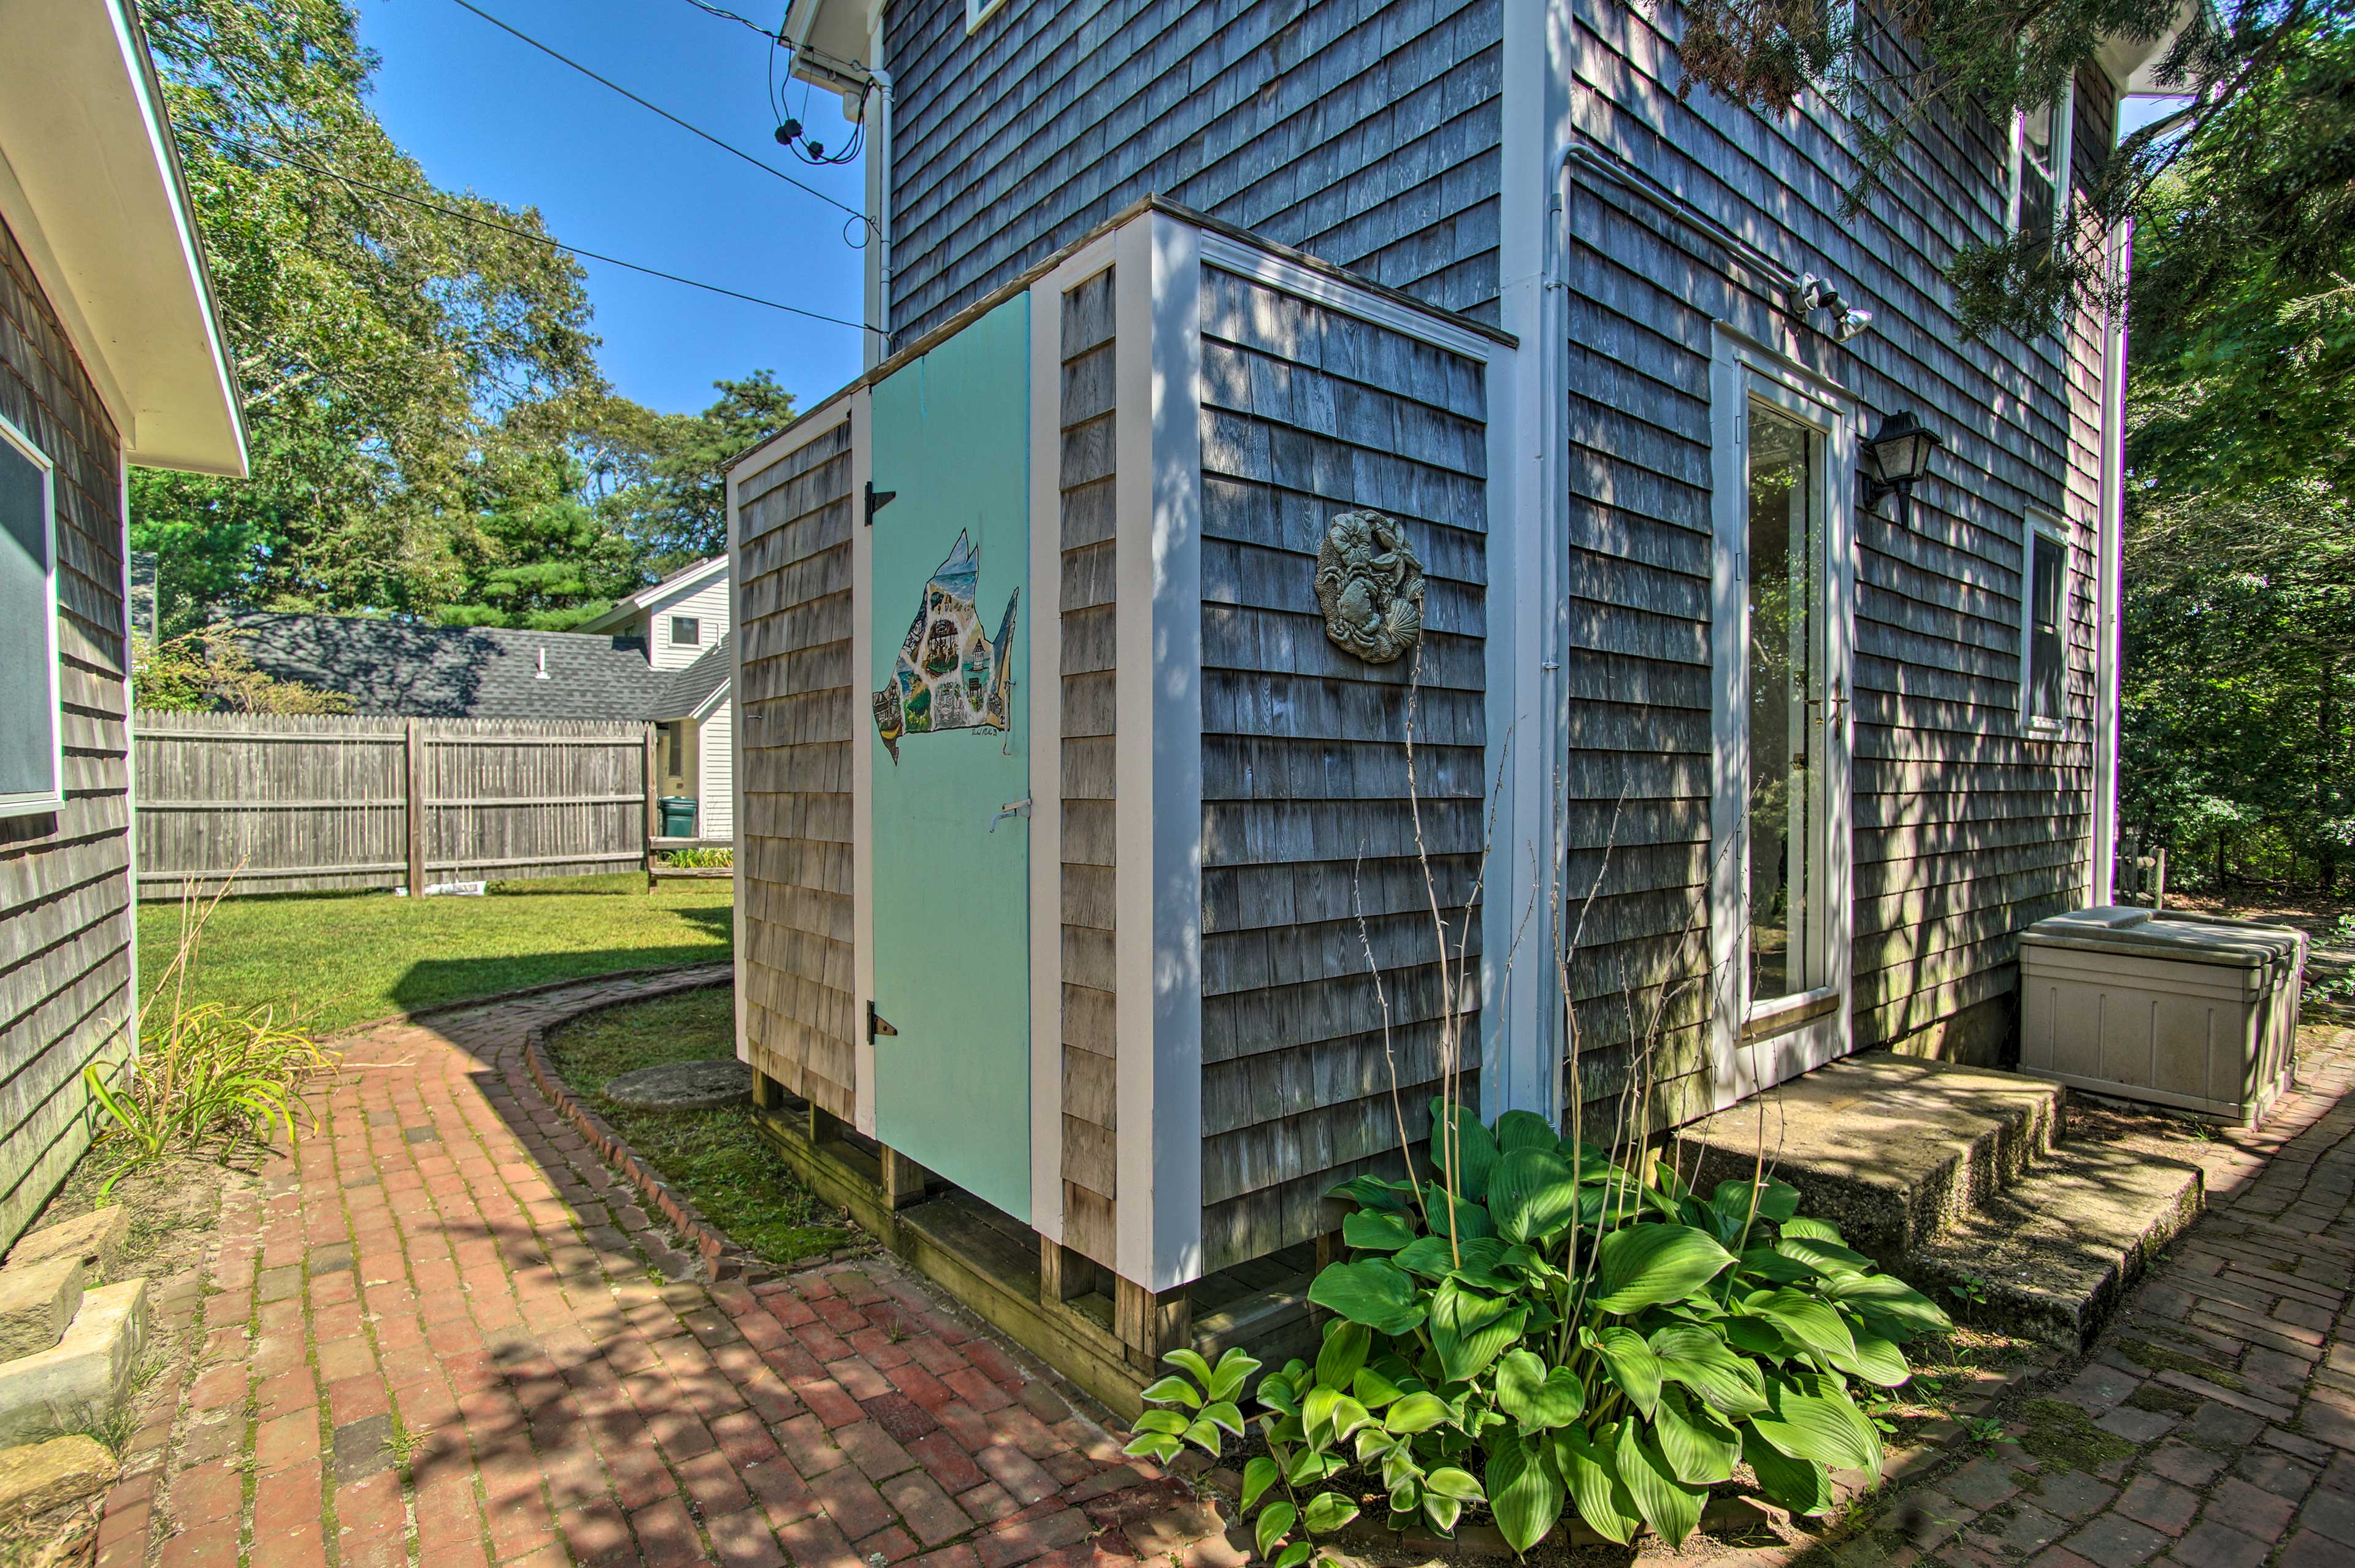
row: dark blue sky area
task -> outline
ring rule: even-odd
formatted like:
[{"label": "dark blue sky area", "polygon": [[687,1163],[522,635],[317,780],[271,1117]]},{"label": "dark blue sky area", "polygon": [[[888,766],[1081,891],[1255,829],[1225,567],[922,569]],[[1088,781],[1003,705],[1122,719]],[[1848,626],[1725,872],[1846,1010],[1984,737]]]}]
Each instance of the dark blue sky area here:
[{"label": "dark blue sky area", "polygon": [[[843,241],[845,214],[700,141],[445,0],[358,0],[363,40],[382,56],[373,106],[392,135],[438,183],[517,206],[537,206],[556,238],[632,261],[850,320],[860,316],[861,256]],[[864,205],[860,166],[810,170],[775,144],[765,75],[773,48],[749,29],[709,16],[683,0],[474,0],[486,11],[738,147],[850,204]],[[585,264],[605,371],[618,391],[664,412],[699,410],[711,400],[710,382],[767,367],[805,406],[858,373],[860,334],[591,261]],[[789,108],[827,143],[847,132],[837,101],[784,80],[778,51],[779,84]],[[719,0],[729,9],[774,27],[785,0]]]}]

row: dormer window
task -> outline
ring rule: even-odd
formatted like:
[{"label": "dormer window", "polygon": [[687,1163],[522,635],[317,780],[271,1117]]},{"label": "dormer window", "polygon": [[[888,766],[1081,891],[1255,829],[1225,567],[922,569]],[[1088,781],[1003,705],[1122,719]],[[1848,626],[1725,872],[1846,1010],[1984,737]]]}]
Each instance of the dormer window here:
[{"label": "dormer window", "polygon": [[670,639],[675,645],[699,645],[700,639],[699,617],[674,615],[670,619]]}]

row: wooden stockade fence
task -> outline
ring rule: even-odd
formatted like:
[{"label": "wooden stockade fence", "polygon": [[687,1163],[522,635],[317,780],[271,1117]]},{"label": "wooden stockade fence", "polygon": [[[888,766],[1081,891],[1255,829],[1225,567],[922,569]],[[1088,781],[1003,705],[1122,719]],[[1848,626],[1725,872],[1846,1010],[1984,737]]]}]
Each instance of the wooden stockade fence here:
[{"label": "wooden stockade fence", "polygon": [[141,898],[176,898],[192,883],[209,891],[234,873],[236,894],[399,887],[467,880],[624,870],[645,865],[652,823],[651,727],[639,723],[141,712],[134,717],[137,869]]}]

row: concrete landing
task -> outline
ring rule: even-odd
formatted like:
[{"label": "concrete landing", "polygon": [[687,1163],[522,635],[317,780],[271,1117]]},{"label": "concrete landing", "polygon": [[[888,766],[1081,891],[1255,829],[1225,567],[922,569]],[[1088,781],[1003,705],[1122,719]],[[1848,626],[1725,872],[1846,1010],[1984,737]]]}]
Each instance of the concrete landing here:
[{"label": "concrete landing", "polygon": [[[2201,1168],[2112,1144],[2063,1144],[2023,1179],[1987,1198],[1977,1210],[1903,1258],[1896,1270],[1964,1321],[1994,1327],[2083,1351],[2155,1255],[2199,1215],[2203,1202]],[[1965,1307],[1946,1287],[1973,1279],[1985,1293],[1985,1304]]]},{"label": "concrete landing", "polygon": [[2006,1073],[1874,1051],[1834,1062],[1681,1130],[1681,1144],[1704,1146],[1697,1186],[1705,1191],[1720,1180],[1747,1177],[1763,1147],[1774,1174],[1800,1189],[1803,1212],[1838,1224],[1849,1246],[1891,1264],[1966,1216],[2052,1149],[2062,1128],[2065,1091],[2059,1085]]}]

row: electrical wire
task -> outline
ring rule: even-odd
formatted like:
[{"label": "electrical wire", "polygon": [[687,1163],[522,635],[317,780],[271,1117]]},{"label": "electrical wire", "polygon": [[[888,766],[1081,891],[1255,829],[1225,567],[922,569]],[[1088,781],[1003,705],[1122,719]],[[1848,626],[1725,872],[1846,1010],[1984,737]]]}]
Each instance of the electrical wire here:
[{"label": "electrical wire", "polygon": [[736,23],[759,34],[771,43],[782,46],[782,40],[761,24],[704,0],[685,0],[687,4],[713,17]]},{"label": "electrical wire", "polygon": [[626,88],[503,21],[467,0],[451,0],[455,5],[509,35],[729,154],[843,211],[874,225],[863,211],[803,182],[652,102]]},{"label": "electrical wire", "polygon": [[611,265],[816,321],[879,334],[881,330],[863,322],[833,316],[574,246],[545,234],[534,232],[354,176],[333,168],[285,154],[273,152],[192,125],[175,125],[176,132],[201,136],[226,151],[240,153],[261,162],[300,168],[391,198],[587,260]]}]

